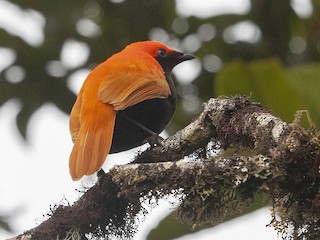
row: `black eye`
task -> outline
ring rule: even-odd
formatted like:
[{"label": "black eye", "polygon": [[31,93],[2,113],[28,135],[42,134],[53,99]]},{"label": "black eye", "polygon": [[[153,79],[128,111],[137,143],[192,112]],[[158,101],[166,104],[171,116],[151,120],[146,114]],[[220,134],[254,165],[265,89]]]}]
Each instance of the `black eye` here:
[{"label": "black eye", "polygon": [[157,52],[158,56],[162,57],[166,57],[167,55],[166,50],[164,49],[159,49]]}]

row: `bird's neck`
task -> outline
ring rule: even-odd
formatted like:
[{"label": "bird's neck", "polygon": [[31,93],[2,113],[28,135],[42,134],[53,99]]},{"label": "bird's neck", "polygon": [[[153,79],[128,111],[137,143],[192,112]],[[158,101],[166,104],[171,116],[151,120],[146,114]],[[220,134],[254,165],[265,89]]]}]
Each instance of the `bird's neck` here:
[{"label": "bird's neck", "polygon": [[164,69],[166,80],[168,83],[169,87],[171,91],[171,95],[169,96],[170,100],[172,100],[175,104],[176,100],[177,94],[176,88],[172,79],[171,73],[171,69]]}]

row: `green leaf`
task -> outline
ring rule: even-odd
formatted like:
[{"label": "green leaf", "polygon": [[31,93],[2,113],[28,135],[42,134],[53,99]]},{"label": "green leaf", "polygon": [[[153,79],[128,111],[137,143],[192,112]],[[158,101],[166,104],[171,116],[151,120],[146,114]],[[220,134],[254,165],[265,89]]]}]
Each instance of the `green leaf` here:
[{"label": "green leaf", "polygon": [[307,109],[310,114],[314,123],[319,127],[320,125],[320,64],[316,63],[302,65],[288,70],[288,78],[297,93],[298,94],[303,105],[303,109]]},{"label": "green leaf", "polygon": [[287,74],[287,70],[282,67],[278,60],[274,59],[268,59],[266,60],[261,60],[248,63],[240,61],[235,61],[225,65],[222,71],[217,76],[215,83],[215,95],[244,95],[251,96],[252,99],[263,104],[267,108],[272,110],[277,115],[286,121],[292,121],[296,111],[304,107],[302,103],[296,87],[294,87]]},{"label": "green leaf", "polygon": [[192,232],[191,228],[184,224],[175,217],[175,212],[170,213],[170,214],[160,221],[159,225],[155,228],[151,230],[147,237],[147,240],[169,240],[180,237]]}]

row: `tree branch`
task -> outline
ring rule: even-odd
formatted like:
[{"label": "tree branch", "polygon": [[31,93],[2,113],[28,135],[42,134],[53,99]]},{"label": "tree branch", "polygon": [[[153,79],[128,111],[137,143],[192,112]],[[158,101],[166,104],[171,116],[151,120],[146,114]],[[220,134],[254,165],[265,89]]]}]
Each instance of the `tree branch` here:
[{"label": "tree branch", "polygon": [[[102,177],[101,181],[90,189],[72,206],[58,206],[53,210],[49,219],[15,239],[20,239],[24,236],[31,236],[24,239],[63,239],[72,235],[80,238],[89,232],[96,236],[110,237],[120,235],[129,238],[135,233],[136,226],[135,217],[143,210],[140,199],[158,199],[171,193],[181,199],[177,214],[180,219],[191,226],[207,223],[216,224],[222,221],[230,214],[242,211],[251,204],[257,194],[264,192],[270,195],[270,202],[273,206],[272,214],[273,218],[272,225],[283,234],[290,225],[294,230],[294,237],[312,239],[320,234],[320,197],[319,182],[320,150],[319,137],[315,131],[307,131],[295,123],[289,124],[282,121],[260,105],[242,97],[210,99],[204,106],[204,110],[197,119],[185,128],[159,143],[152,143],[150,148],[137,155],[133,163],[112,168],[109,173]],[[211,153],[219,150],[218,155]]]},{"label": "tree branch", "polygon": [[[113,180],[120,188],[120,196],[124,197],[130,201],[141,198],[150,199],[152,195],[157,199],[170,194],[173,194],[183,199],[178,211],[178,217],[190,226],[198,225],[210,222],[213,226],[219,223],[232,212],[241,211],[252,202],[253,193],[263,188],[262,182],[270,182],[279,176],[278,172],[273,170],[271,158],[261,155],[251,157],[212,158],[200,160],[170,162],[138,164],[131,164],[124,166],[116,166],[109,172],[113,176]],[[198,210],[203,208],[203,212]]]}]

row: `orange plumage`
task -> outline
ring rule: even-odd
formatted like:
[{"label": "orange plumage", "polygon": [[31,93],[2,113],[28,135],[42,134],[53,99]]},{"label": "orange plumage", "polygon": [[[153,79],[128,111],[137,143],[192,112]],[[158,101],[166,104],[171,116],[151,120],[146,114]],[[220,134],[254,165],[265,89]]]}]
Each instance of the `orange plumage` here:
[{"label": "orange plumage", "polygon": [[166,78],[165,71],[163,67],[156,59],[159,49],[164,50],[167,54],[174,52],[162,43],[149,41],[130,44],[120,52],[115,54],[92,70],[86,79],[80,91],[77,99],[70,114],[70,131],[74,145],[69,161],[70,173],[73,180],[78,180],[85,175],[90,175],[98,171],[102,166],[111,148],[114,131],[117,112],[147,100],[152,99],[165,99],[170,97],[172,89]]}]

